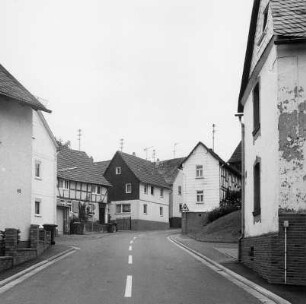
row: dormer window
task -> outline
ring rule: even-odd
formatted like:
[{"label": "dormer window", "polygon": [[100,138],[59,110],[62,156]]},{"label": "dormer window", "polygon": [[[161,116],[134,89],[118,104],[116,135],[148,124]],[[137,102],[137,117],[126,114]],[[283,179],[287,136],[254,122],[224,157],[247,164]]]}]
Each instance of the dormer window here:
[{"label": "dormer window", "polygon": [[121,167],[116,167],[115,169],[116,175],[120,175],[121,173]]}]

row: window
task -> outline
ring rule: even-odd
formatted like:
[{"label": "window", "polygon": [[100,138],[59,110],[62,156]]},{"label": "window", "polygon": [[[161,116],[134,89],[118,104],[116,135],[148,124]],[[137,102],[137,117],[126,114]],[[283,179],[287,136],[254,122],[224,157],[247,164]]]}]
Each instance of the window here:
[{"label": "window", "polygon": [[196,168],[196,177],[199,178],[203,177],[203,166],[201,165],[197,165]]},{"label": "window", "polygon": [[254,208],[253,215],[255,216],[260,215],[261,211],[261,205],[260,198],[261,194],[260,185],[261,181],[260,170],[260,161],[261,160],[257,159],[253,169],[254,179]]},{"label": "window", "polygon": [[60,179],[58,181],[58,188],[63,188],[63,181],[64,180]]},{"label": "window", "polygon": [[143,213],[146,214],[147,214],[147,204],[144,204],[143,207]]},{"label": "window", "polygon": [[155,187],[151,186],[151,195],[154,195],[154,188]]},{"label": "window", "polygon": [[41,176],[41,162],[36,160],[35,163],[35,178],[39,178],[40,180]]},{"label": "window", "polygon": [[269,6],[268,4],[263,13],[263,21],[262,32],[264,32],[266,28],[268,19],[268,12]]},{"label": "window", "polygon": [[160,215],[162,218],[163,214],[163,207],[160,207]]},{"label": "window", "polygon": [[[91,185],[91,192],[95,194],[101,194],[101,186],[95,185]],[[88,188],[89,193],[90,192],[90,188]]]},{"label": "window", "polygon": [[147,194],[148,192],[148,184],[144,184],[144,193]]},{"label": "window", "polygon": [[116,175],[120,175],[121,173],[121,167],[116,167],[115,169]]},{"label": "window", "polygon": [[197,191],[197,203],[203,203],[204,199],[204,194],[202,193],[204,193],[202,189],[201,191]]},{"label": "window", "polygon": [[35,215],[41,215],[41,201],[39,199],[35,199]]},{"label": "window", "polygon": [[164,189],[162,187],[160,190],[160,197],[163,197],[164,195]]},{"label": "window", "polygon": [[178,186],[178,195],[181,195],[182,193],[182,187],[180,186]]},{"label": "window", "polygon": [[179,204],[179,212],[182,212],[182,204]]},{"label": "window", "polygon": [[260,128],[260,90],[259,81],[254,88],[253,91],[253,135],[254,137]]},{"label": "window", "polygon": [[132,187],[131,183],[127,183],[126,186],[126,193],[132,193]]},{"label": "window", "polygon": [[63,188],[65,189],[69,189],[70,188],[70,184],[68,180],[64,180],[63,183]]},{"label": "window", "polygon": [[116,207],[116,213],[130,213],[131,211],[131,205],[129,204],[117,204]]},{"label": "window", "polygon": [[101,186],[97,186],[97,194],[101,194],[102,192],[102,187]]}]

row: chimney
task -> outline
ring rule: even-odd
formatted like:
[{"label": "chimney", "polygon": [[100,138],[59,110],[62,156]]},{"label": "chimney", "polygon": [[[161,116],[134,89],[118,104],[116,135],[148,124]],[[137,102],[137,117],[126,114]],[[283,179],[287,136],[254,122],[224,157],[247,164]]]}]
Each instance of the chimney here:
[{"label": "chimney", "polygon": [[136,156],[136,153],[134,152],[131,154],[134,156]]}]

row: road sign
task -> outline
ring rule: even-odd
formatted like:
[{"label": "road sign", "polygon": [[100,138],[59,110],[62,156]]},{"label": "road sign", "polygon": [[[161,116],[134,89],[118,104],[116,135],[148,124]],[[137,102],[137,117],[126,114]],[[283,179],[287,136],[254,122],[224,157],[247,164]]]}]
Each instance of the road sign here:
[{"label": "road sign", "polygon": [[186,212],[190,210],[189,209],[186,203],[185,202],[182,206],[182,210],[181,208],[182,212]]}]

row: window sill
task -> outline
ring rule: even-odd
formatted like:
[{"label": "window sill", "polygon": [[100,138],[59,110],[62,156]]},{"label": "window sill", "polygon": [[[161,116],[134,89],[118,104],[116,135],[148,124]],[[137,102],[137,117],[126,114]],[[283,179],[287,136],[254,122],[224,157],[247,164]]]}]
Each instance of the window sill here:
[{"label": "window sill", "polygon": [[40,177],[35,176],[35,180],[40,180],[41,182],[42,178]]},{"label": "window sill", "polygon": [[196,202],[196,204],[204,204],[204,202]]},{"label": "window sill", "polygon": [[35,214],[35,217],[41,218],[42,216],[38,214]]},{"label": "window sill", "polygon": [[194,179],[204,179],[204,177],[197,177]]}]

